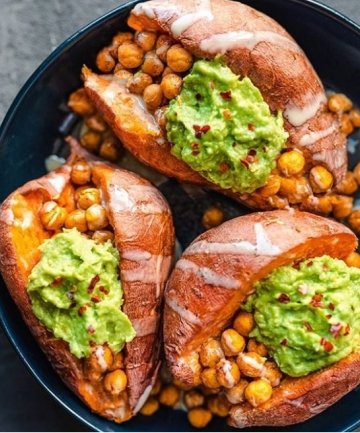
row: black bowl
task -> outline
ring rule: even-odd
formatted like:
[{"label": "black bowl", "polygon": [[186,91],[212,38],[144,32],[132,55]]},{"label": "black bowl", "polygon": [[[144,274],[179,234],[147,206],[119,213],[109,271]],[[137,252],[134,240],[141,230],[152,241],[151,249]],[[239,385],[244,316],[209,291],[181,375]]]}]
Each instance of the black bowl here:
[{"label": "black bowl", "polygon": [[[27,181],[45,174],[45,157],[62,149],[67,116],[66,101],[69,94],[81,84],[79,72],[83,64],[93,66],[96,52],[108,43],[117,31],[126,29],[126,18],[129,11],[137,2],[133,1],[114,10],[85,27],[67,40],[45,60],[24,86],[13,103],[1,127],[0,134],[0,202],[13,190]],[[348,95],[356,105],[360,106],[360,27],[347,18],[325,6],[310,0],[242,0],[273,17],[289,31],[305,51],[328,89],[342,92]],[[17,353],[33,375],[44,388],[87,429],[98,431],[192,431],[184,412],[163,408],[149,419],[140,415],[126,423],[118,425],[93,414],[75,395],[71,393],[54,372],[29,332],[5,287],[0,279],[0,317],[4,330]],[[282,429],[252,429],[248,431],[352,431],[360,425],[360,389],[356,389],[326,411],[304,423]],[[220,419],[216,419],[208,427],[207,431],[233,431]],[[350,166],[360,159],[360,155],[356,150],[350,153]],[[240,213],[245,209],[237,208]],[[218,200],[214,197],[208,200]]]}]

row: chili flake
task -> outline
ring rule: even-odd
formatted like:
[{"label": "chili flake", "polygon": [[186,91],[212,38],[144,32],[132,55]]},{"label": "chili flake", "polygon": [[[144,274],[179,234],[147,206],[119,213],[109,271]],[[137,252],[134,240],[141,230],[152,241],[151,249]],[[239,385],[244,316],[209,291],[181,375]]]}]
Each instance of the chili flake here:
[{"label": "chili flake", "polygon": [[100,279],[99,275],[95,275],[92,279],[89,285],[87,290],[89,294],[93,292],[96,285],[99,281]]},{"label": "chili flake", "polygon": [[319,294],[314,294],[310,303],[310,305],[314,307],[315,308],[323,308],[324,305],[323,304],[321,301],[323,297],[323,295]]},{"label": "chili flake", "polygon": [[230,90],[228,91],[220,92],[220,96],[225,100],[231,100],[231,92]]},{"label": "chili flake", "polygon": [[278,299],[277,300],[282,303],[286,303],[285,304],[290,302],[290,298],[287,294],[283,293],[278,297]]},{"label": "chili flake", "polygon": [[346,327],[345,328],[344,336],[348,335],[350,333],[350,329],[351,329],[349,324],[347,323]]},{"label": "chili flake", "polygon": [[303,323],[304,327],[310,332],[314,331],[313,330],[313,329],[310,324],[310,323],[306,321],[306,322]]},{"label": "chili flake", "polygon": [[244,165],[246,169],[249,169],[250,165],[249,166],[249,162],[244,159],[240,159],[240,163]]},{"label": "chili flake", "polygon": [[250,131],[254,131],[255,129],[255,128],[254,124],[250,123],[248,123],[248,128]]},{"label": "chili flake", "polygon": [[193,156],[197,156],[200,152],[201,151],[194,151],[196,150],[192,151],[191,153]]},{"label": "chili flake", "polygon": [[60,285],[62,283],[63,277],[60,276],[56,278],[55,279],[50,285],[52,287],[56,287]]},{"label": "chili flake", "polygon": [[223,162],[224,163],[220,163],[219,168],[220,173],[222,173],[222,174],[226,172],[229,168],[229,165],[227,163]]},{"label": "chili flake", "polygon": [[280,344],[283,346],[286,346],[287,344],[287,340],[285,337],[281,342]]},{"label": "chili flake", "polygon": [[325,351],[330,352],[334,347],[332,343],[325,338],[323,336],[320,341],[321,346],[323,346]]},{"label": "chili flake", "polygon": [[191,148],[194,149],[198,149],[200,145],[199,144],[199,143],[194,142],[192,143],[191,144]]},{"label": "chili flake", "polygon": [[101,298],[99,295],[94,295],[96,296],[91,297],[91,301],[95,303],[97,303],[101,302],[102,299]]},{"label": "chili flake", "polygon": [[100,285],[99,290],[106,295],[109,293],[109,290],[104,287],[105,286],[101,286]]},{"label": "chili flake", "polygon": [[89,325],[88,329],[87,329],[90,334],[94,334],[95,333],[95,329],[94,329],[93,325]]},{"label": "chili flake", "polygon": [[332,303],[329,303],[328,308],[333,311],[334,311],[335,307],[336,306]]},{"label": "chili flake", "polygon": [[78,312],[79,316],[82,316],[85,312],[87,308],[84,304],[83,306],[79,307]]},{"label": "chili flake", "polygon": [[196,100],[198,101],[202,100],[202,95],[199,93],[198,92],[195,96]]},{"label": "chili flake", "polygon": [[331,325],[330,330],[331,333],[335,339],[339,336],[343,328],[343,325],[340,323],[335,324]]}]

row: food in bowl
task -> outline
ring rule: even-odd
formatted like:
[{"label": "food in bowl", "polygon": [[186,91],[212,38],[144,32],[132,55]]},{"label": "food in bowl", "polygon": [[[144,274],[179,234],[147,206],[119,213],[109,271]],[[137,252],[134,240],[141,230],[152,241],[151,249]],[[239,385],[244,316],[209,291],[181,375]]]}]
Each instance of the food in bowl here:
[{"label": "food in bowl", "polygon": [[360,323],[356,312],[360,304],[359,290],[360,269],[346,265],[343,259],[355,250],[358,244],[356,236],[342,224],[307,212],[278,210],[255,213],[235,218],[207,231],[193,241],[178,260],[169,280],[165,294],[164,325],[164,345],[167,364],[174,377],[186,385],[202,388],[227,405],[230,425],[239,428],[258,426],[282,426],[301,422],[323,411],[360,383],[360,356],[359,347]]},{"label": "food in bowl", "polygon": [[139,411],[155,383],[161,362],[161,331],[160,324],[164,286],[167,279],[173,254],[174,234],[171,212],[165,199],[153,185],[138,175],[111,165],[88,154],[74,139],[70,139],[72,152],[66,163],[56,170],[17,189],[0,206],[0,270],[9,291],[29,328],[55,370],[67,386],[95,412],[119,423],[129,419]]}]

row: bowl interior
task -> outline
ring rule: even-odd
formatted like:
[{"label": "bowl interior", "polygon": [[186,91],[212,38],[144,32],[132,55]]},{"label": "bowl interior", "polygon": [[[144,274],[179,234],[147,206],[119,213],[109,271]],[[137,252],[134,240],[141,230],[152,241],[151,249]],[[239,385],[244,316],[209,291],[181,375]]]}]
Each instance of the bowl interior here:
[{"label": "bowl interior", "polygon": [[[134,1],[118,8],[85,27],[62,44],[35,72],[18,95],[4,120],[0,133],[0,201],[20,185],[45,173],[44,161],[47,156],[61,150],[64,142],[63,126],[68,114],[66,104],[67,96],[81,84],[79,73],[83,64],[93,67],[97,51],[108,43],[117,31],[126,30],[126,18],[129,10],[138,2]],[[268,14],[285,27],[305,51],[328,89],[345,93],[359,106],[360,98],[360,28],[346,18],[324,6],[310,0],[243,0],[243,2]],[[0,317],[6,333],[21,358],[33,374],[49,393],[89,428],[98,431],[193,431],[183,412],[163,408],[155,415],[150,418],[139,416],[120,426],[92,413],[66,388],[51,368],[23,322],[0,278]],[[360,425],[360,414],[358,410],[360,399],[359,390],[355,390],[325,412],[302,424],[288,427],[283,431],[350,431]],[[209,431],[232,431],[221,418],[210,423]],[[350,167],[360,160],[360,153],[355,151],[350,154]],[[279,431],[282,429],[261,429],[252,429],[252,431]],[[356,133],[352,139],[358,140]]]}]

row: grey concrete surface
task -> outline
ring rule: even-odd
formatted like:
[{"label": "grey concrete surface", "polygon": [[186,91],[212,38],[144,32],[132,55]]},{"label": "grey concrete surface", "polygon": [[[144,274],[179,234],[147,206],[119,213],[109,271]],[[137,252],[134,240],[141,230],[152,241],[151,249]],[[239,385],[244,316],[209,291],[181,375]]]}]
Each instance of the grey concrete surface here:
[{"label": "grey concrete surface", "polygon": [[[120,0],[0,0],[0,123],[12,101],[23,84],[40,63],[64,40],[83,26],[100,15],[124,2]],[[0,431],[84,431],[84,427],[77,422],[46,394],[20,361],[0,328]],[[356,22],[360,23],[360,0],[323,0],[322,3],[334,8],[346,15]]]}]

